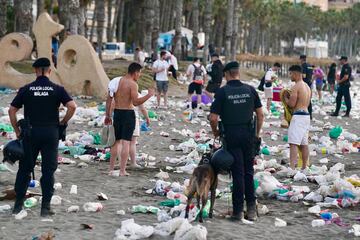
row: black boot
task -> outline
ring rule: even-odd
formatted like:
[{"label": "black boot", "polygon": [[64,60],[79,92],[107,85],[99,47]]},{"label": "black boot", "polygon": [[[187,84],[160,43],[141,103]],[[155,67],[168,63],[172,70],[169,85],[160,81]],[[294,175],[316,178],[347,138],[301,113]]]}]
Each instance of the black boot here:
[{"label": "black boot", "polygon": [[16,199],[12,213],[14,214],[18,214],[23,208],[24,200],[22,199],[20,200]]},{"label": "black boot", "polygon": [[252,221],[256,221],[257,219],[257,213],[256,204],[255,203],[247,205],[247,220]]},{"label": "black boot", "polygon": [[231,221],[241,221],[244,217],[244,215],[242,211],[241,213],[237,214],[233,214],[230,218]]},{"label": "black boot", "polygon": [[46,217],[55,215],[55,213],[52,209],[51,211],[50,204],[51,203],[43,203],[41,207],[41,217]]}]

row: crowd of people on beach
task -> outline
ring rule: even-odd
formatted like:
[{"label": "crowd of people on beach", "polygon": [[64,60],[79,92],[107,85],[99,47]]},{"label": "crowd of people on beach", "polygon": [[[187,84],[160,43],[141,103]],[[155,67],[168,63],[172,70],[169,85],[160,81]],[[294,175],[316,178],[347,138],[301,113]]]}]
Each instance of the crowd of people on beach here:
[{"label": "crowd of people on beach", "polygon": [[[244,204],[244,195],[247,205],[247,219],[256,220],[256,200],[254,190],[254,176],[253,159],[258,153],[255,144],[261,142],[261,131],[264,120],[263,106],[256,88],[241,81],[240,65],[236,61],[227,63],[224,67],[218,53],[212,53],[209,66],[202,66],[200,59],[195,57],[187,69],[185,75],[189,82],[185,107],[196,112],[204,110],[206,106],[201,102],[203,94],[209,98],[211,104],[208,118],[214,138],[221,137],[223,148],[231,154],[232,163],[227,170],[231,172],[233,179],[233,207],[232,220],[239,220],[243,218]],[[41,215],[46,216],[55,214],[50,208],[50,201],[53,194],[54,173],[57,167],[57,158],[56,143],[62,133],[58,129],[66,129],[67,124],[75,112],[76,105],[64,88],[51,82],[50,77],[50,59],[40,58],[33,65],[37,77],[35,81],[21,88],[11,104],[9,112],[11,122],[18,138],[26,138],[24,128],[20,130],[15,113],[24,106],[25,119],[30,130],[29,141],[23,141],[27,161],[21,159],[15,185],[16,199],[13,213],[19,213],[22,209],[24,198],[33,168],[34,159],[41,151],[43,162],[41,185],[44,197],[42,202]],[[148,113],[144,106],[145,102],[155,95],[157,99],[156,108],[168,109],[169,74],[177,80],[178,63],[175,56],[169,51],[161,50],[158,58],[151,66],[154,77],[156,91],[153,87],[148,89],[146,95],[139,95],[138,82],[145,64],[143,54],[138,47],[135,61],[128,66],[127,74],[113,79],[109,82],[104,125],[112,128],[115,140],[111,147],[109,174],[113,176],[116,160],[120,163],[120,176],[128,176],[127,161],[131,160],[130,167],[141,168],[136,161],[136,149],[137,139],[140,135],[140,110],[147,124],[151,124]],[[306,169],[309,161],[308,134],[312,117],[312,107],[311,103],[313,84],[317,92],[319,101],[321,101],[325,75],[323,70],[307,63],[305,55],[300,55],[300,64],[289,67],[290,79],[294,83],[291,89],[284,93],[284,104],[293,111],[288,128],[288,141],[290,148],[289,166],[295,170],[300,153],[302,161],[302,169]],[[343,95],[347,106],[345,117],[349,117],[351,109],[350,84],[351,68],[345,55],[340,60],[342,67],[340,74],[336,77],[336,63],[331,64],[327,74],[327,81],[331,95],[335,89],[335,80],[337,82],[336,110],[330,115],[338,116]],[[273,86],[279,84],[277,73],[282,67],[278,62],[266,71],[261,82],[266,101],[266,108],[269,112],[273,96]],[[61,103],[69,110],[59,123],[59,112],[58,108]],[[45,129],[53,134],[43,135]],[[163,97],[163,105],[160,104]]]}]

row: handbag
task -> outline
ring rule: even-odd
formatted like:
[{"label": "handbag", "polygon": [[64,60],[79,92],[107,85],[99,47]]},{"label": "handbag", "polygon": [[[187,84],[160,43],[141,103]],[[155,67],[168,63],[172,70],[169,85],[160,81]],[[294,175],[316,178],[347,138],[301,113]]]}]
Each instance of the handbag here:
[{"label": "handbag", "polygon": [[115,133],[113,125],[105,125],[102,129],[101,135],[102,145],[108,146],[112,146],[115,142]]}]

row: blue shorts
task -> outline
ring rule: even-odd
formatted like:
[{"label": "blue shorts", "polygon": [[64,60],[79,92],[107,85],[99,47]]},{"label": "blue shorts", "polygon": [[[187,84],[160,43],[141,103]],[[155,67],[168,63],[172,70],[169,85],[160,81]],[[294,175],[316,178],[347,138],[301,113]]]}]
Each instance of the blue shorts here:
[{"label": "blue shorts", "polygon": [[158,93],[167,93],[168,89],[169,82],[167,81],[158,81],[157,79],[156,84]]}]

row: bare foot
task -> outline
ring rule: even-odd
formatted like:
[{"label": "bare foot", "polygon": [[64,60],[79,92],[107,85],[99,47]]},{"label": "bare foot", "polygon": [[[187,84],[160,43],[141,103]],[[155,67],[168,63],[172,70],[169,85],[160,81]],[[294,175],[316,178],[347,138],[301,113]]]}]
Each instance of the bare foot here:
[{"label": "bare foot", "polygon": [[130,174],[128,172],[124,171],[125,172],[120,172],[119,176],[130,176]]},{"label": "bare foot", "polygon": [[133,169],[141,169],[142,167],[142,166],[136,163],[134,164],[130,164],[130,166],[129,167]]}]

